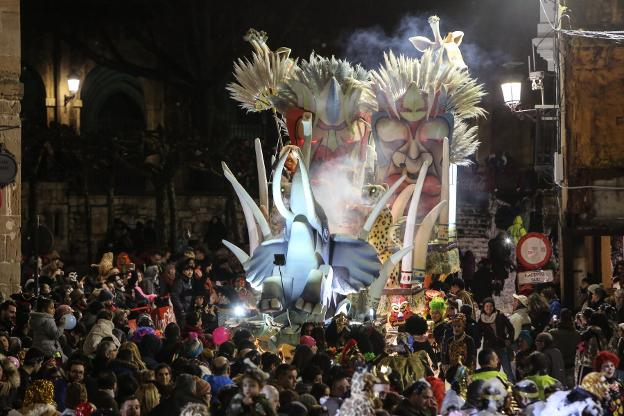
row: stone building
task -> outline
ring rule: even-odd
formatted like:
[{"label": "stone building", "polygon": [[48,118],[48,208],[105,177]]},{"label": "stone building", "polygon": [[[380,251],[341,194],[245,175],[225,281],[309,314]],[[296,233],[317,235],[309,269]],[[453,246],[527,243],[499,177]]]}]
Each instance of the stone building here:
[{"label": "stone building", "polygon": [[16,0],[5,0],[0,3],[0,145],[14,156],[17,162],[18,170],[14,183],[3,185],[0,192],[0,291],[4,293],[10,293],[19,286],[21,254],[20,250],[21,242],[20,237],[21,215],[21,143],[20,102],[22,95],[22,87],[19,80],[21,64],[20,35],[20,2]]}]

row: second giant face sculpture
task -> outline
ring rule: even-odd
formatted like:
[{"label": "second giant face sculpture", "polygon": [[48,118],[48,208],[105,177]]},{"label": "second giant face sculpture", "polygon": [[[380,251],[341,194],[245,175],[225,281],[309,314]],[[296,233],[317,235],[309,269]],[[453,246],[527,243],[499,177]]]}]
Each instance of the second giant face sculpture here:
[{"label": "second giant face sculpture", "polygon": [[406,182],[396,191],[399,192],[411,183],[415,183],[424,160],[430,156],[432,161],[427,173],[422,191],[419,208],[419,216],[423,216],[440,201],[442,166],[442,142],[445,137],[451,137],[453,122],[452,116],[446,113],[439,93],[430,95],[420,90],[416,83],[412,81],[403,95],[394,102],[395,112],[387,108],[373,114],[372,129],[375,140],[378,166],[377,180],[391,185],[403,175],[407,176]]}]

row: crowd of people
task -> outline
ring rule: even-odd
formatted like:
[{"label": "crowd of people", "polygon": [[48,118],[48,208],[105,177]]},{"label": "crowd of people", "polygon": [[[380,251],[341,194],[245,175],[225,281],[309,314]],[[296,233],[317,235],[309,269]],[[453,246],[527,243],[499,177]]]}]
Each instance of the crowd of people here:
[{"label": "crowd of people", "polygon": [[222,322],[233,305],[245,305],[253,313],[255,298],[240,269],[224,252],[216,252],[214,257],[201,248],[187,248],[176,256],[154,250],[142,263],[123,254],[106,253],[87,277],[65,271],[61,258],[54,252],[38,273],[26,275],[19,291],[0,303],[0,407],[5,415],[94,415],[337,416],[399,416],[520,414],[525,415],[624,415],[624,323],[624,291],[607,292],[602,286],[583,281],[581,286],[582,308],[576,311],[562,307],[552,286],[513,296],[513,313],[508,316],[498,310],[492,297],[476,303],[461,277],[451,276],[440,284],[441,292],[426,304],[426,313],[410,315],[399,327],[373,321],[351,323],[346,315],[338,314],[326,323],[309,322],[293,328],[299,343],[284,343],[276,350],[267,348],[243,318],[235,328]]}]

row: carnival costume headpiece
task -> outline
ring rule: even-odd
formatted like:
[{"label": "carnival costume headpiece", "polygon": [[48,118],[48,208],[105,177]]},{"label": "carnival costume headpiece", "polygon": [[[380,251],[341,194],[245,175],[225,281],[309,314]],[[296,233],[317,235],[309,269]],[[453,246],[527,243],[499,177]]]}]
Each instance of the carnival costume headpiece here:
[{"label": "carnival costume headpiece", "polygon": [[459,324],[463,327],[465,327],[466,321],[466,316],[462,313],[456,313],[451,319],[451,323],[454,324]]},{"label": "carnival costume headpiece", "polygon": [[258,382],[259,385],[264,385],[269,378],[269,374],[263,371],[259,368],[248,358],[244,359],[245,369],[242,377],[248,377]]},{"label": "carnival costume headpiece", "polygon": [[582,379],[580,387],[587,391],[591,393],[600,400],[604,399],[604,398],[608,392],[608,387],[605,381],[604,375],[599,372],[591,372]]},{"label": "carnival costume headpiece", "polygon": [[535,401],[539,400],[539,389],[536,383],[531,380],[526,379],[518,382],[513,386],[513,392],[516,398],[516,400],[521,407],[525,407],[526,405]]},{"label": "carnival costume headpiece", "polygon": [[435,311],[440,312],[443,316],[446,310],[446,304],[445,300],[439,297],[435,297],[430,301],[429,306],[430,311]]},{"label": "carnival costume headpiece", "polygon": [[607,362],[612,362],[616,368],[619,366],[620,360],[618,356],[609,351],[600,351],[596,356],[593,361],[593,369],[597,372],[601,372],[602,365]]},{"label": "carnival costume headpiece", "polygon": [[26,390],[23,402],[24,407],[34,404],[42,404],[55,405],[54,396],[54,386],[52,382],[44,379],[40,379],[33,382]]}]

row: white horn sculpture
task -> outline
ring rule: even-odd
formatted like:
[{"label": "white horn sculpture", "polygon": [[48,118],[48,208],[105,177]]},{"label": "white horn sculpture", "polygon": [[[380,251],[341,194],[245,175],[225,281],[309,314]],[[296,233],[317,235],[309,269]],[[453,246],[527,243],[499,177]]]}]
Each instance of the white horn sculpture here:
[{"label": "white horn sculpture", "polygon": [[413,262],[413,281],[418,280],[424,280],[426,269],[426,259],[428,247],[428,243],[431,236],[432,230],[441,209],[447,204],[447,200],[443,200],[428,213],[423,220],[418,230],[414,239]]},{"label": "white horn sculpture", "polygon": [[312,113],[308,112],[304,112],[302,118],[302,126],[303,130],[304,140],[302,151],[303,157],[303,161],[306,167],[310,168],[311,153],[312,131]]},{"label": "white horn sculpture", "polygon": [[237,258],[240,262],[242,264],[243,264],[249,260],[250,256],[245,253],[242,249],[230,242],[226,240],[222,240],[222,242]]},{"label": "white horn sculpture", "polygon": [[262,147],[260,139],[256,138],[254,142],[255,151],[256,155],[256,162],[258,177],[259,192],[260,206],[264,206],[268,213],[270,211],[266,170],[263,155]]},{"label": "white horn sculpture", "polygon": [[360,234],[360,239],[366,240],[370,231],[374,224],[377,218],[391,197],[403,182],[406,178],[406,175],[403,175],[387,190],[377,203],[372,211],[369,215],[366,221]]},{"label": "white horn sculpture", "polygon": [[272,192],[273,202],[280,215],[286,219],[288,223],[293,223],[294,215],[284,204],[281,193],[281,177],[285,162],[289,155],[289,151],[287,149],[281,156],[273,173],[272,186]]},{"label": "white horn sculpture", "polygon": [[[427,172],[432,161],[432,157],[429,153],[425,153],[422,157],[424,158],[410,203],[403,242],[403,248],[413,244],[414,233],[419,201]],[[411,275],[413,258],[412,254],[408,254],[407,256],[403,257],[401,271],[401,284],[408,284],[413,280]]]},{"label": "white horn sculpture", "polygon": [[[443,153],[441,179],[441,200],[450,201],[449,196],[449,171],[449,140],[445,137],[443,140]],[[448,242],[449,236],[449,206],[447,203],[440,211],[438,233],[438,239],[442,243]]]}]

